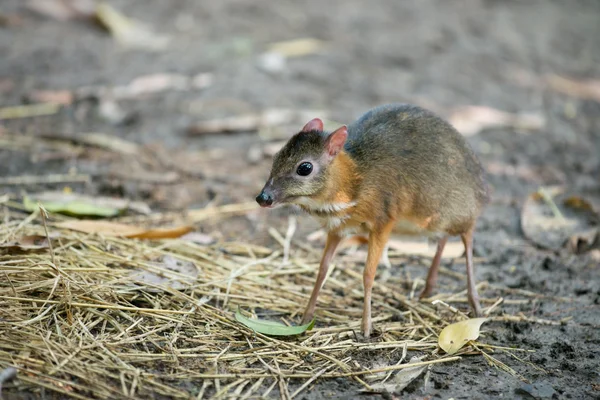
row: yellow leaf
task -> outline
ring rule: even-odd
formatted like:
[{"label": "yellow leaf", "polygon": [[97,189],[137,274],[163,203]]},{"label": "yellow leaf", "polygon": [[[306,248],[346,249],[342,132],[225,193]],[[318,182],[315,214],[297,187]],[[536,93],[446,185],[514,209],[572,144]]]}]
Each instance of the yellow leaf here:
[{"label": "yellow leaf", "polygon": [[481,325],[489,319],[487,318],[475,318],[463,321],[447,325],[441,332],[438,339],[438,345],[449,355],[454,354],[470,341],[476,340],[479,336]]}]

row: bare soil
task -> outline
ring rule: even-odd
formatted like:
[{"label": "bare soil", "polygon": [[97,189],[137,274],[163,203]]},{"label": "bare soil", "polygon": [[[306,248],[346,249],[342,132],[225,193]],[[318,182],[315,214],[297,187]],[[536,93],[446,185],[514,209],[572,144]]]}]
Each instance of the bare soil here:
[{"label": "bare soil", "polygon": [[[0,13],[15,17],[0,27],[0,108],[25,103],[32,90],[71,90],[90,85],[123,85],[140,76],[154,73],[213,74],[213,83],[203,90],[181,91],[118,102],[131,119],[117,125],[99,116],[97,102],[83,99],[51,116],[0,121],[1,131],[39,139],[39,145],[0,147],[0,177],[29,175],[81,173],[91,175],[91,183],[70,185],[74,190],[89,194],[111,194],[148,202],[155,210],[202,207],[212,201],[224,203],[252,200],[264,182],[271,164],[268,156],[249,161],[248,149],[263,143],[256,132],[192,136],[186,131],[193,122],[274,108],[329,110],[332,120],[348,122],[375,105],[391,102],[415,102],[447,116],[455,106],[483,105],[514,113],[537,113],[547,120],[544,129],[530,133],[503,127],[485,130],[468,138],[489,173],[494,198],[477,225],[475,253],[486,261],[477,265],[478,281],[546,295],[526,304],[502,306],[503,312],[565,323],[558,325],[527,323],[490,324],[488,338],[497,344],[537,350],[524,358],[547,371],[543,373],[532,365],[498,356],[531,382],[527,384],[487,365],[482,357],[468,357],[456,363],[434,367],[429,384],[424,388],[422,377],[405,389],[400,399],[440,398],[581,399],[600,398],[600,263],[593,253],[573,254],[568,250],[550,251],[538,248],[523,236],[519,218],[525,197],[543,185],[566,184],[574,192],[600,197],[600,102],[558,93],[543,85],[528,83],[526,78],[555,74],[576,79],[600,79],[600,2],[593,0],[552,1],[436,0],[363,2],[355,0],[337,1],[172,1],[116,0],[109,2],[123,12],[174,38],[167,49],[156,53],[122,49],[103,29],[87,21],[57,21],[26,11],[21,0],[2,0]],[[74,156],[49,147],[44,136],[104,132],[148,147],[160,161],[154,164],[119,154],[105,156],[83,149]],[[269,74],[257,66],[257,59],[268,43],[310,36],[327,42],[327,48],[319,53],[289,59],[283,71]],[[218,226],[224,238],[234,238],[272,245],[267,226],[286,227],[288,209],[269,212],[260,211]],[[321,381],[298,397],[304,399],[350,399],[366,397],[352,380]],[[20,194],[65,186],[63,185],[5,185],[0,193]],[[423,278],[427,261],[416,260],[393,267]],[[442,275],[439,290],[462,288],[464,282]],[[308,217],[301,217],[298,235],[306,235],[317,227]],[[201,383],[185,382],[193,396]],[[26,398],[24,394],[9,392],[6,398]],[[160,180],[167,173],[175,173],[177,178]],[[445,265],[462,273],[462,265]],[[215,226],[205,225],[198,229],[211,231]],[[158,176],[147,177],[148,168]],[[481,296],[496,294],[491,289]]]}]

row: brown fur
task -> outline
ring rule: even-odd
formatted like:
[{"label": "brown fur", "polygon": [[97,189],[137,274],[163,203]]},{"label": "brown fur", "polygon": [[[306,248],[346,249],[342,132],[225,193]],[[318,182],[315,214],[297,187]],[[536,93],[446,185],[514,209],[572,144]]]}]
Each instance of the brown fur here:
[{"label": "brown fur", "polygon": [[[370,110],[346,128],[342,127],[330,134],[314,128],[323,127],[319,119],[310,120],[301,132],[294,136],[275,157],[270,177],[262,193],[269,193],[275,203],[296,203],[309,213],[323,220],[329,231],[327,248],[318,275],[323,277],[342,237],[352,230],[368,234],[369,252],[364,278],[365,292],[365,307],[363,317],[363,331],[367,337],[370,332],[370,292],[377,264],[391,232],[422,234],[439,238],[438,252],[432,265],[423,294],[429,294],[435,284],[439,262],[446,238],[453,235],[461,235],[467,251],[469,280],[469,300],[475,312],[480,313],[471,262],[473,226],[489,198],[483,170],[475,154],[462,136],[450,125],[430,112],[414,106],[398,104],[391,104]],[[307,161],[314,165],[314,172],[308,176],[299,176],[296,172],[299,165]],[[312,318],[318,290],[316,286],[303,319]]]}]

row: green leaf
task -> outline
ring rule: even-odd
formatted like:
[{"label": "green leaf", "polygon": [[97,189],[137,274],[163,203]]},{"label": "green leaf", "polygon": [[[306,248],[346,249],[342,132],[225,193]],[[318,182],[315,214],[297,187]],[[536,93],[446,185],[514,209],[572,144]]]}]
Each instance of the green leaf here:
[{"label": "green leaf", "polygon": [[291,336],[300,334],[313,328],[315,321],[314,317],[311,322],[301,326],[287,326],[281,323],[273,321],[253,319],[248,318],[241,314],[239,307],[235,315],[236,320],[254,331],[267,335],[274,336]]},{"label": "green leaf", "polygon": [[59,213],[75,216],[113,217],[120,214],[122,210],[118,208],[94,203],[93,201],[85,201],[85,199],[78,199],[71,196],[64,196],[64,198],[46,199],[31,199],[28,197],[24,197],[23,202],[24,207],[29,211],[35,211],[38,207],[38,201],[48,212]]}]

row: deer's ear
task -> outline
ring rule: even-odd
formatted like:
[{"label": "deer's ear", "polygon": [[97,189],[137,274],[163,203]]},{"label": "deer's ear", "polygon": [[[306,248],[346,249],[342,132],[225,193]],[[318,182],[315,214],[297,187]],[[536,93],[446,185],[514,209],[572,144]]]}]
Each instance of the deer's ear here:
[{"label": "deer's ear", "polygon": [[326,140],[326,150],[329,156],[334,157],[342,150],[348,135],[347,131],[347,127],[348,126],[344,125],[330,134]]},{"label": "deer's ear", "polygon": [[322,120],[318,118],[314,118],[306,124],[303,128],[301,132],[319,131],[323,131],[324,127],[323,122]]}]

